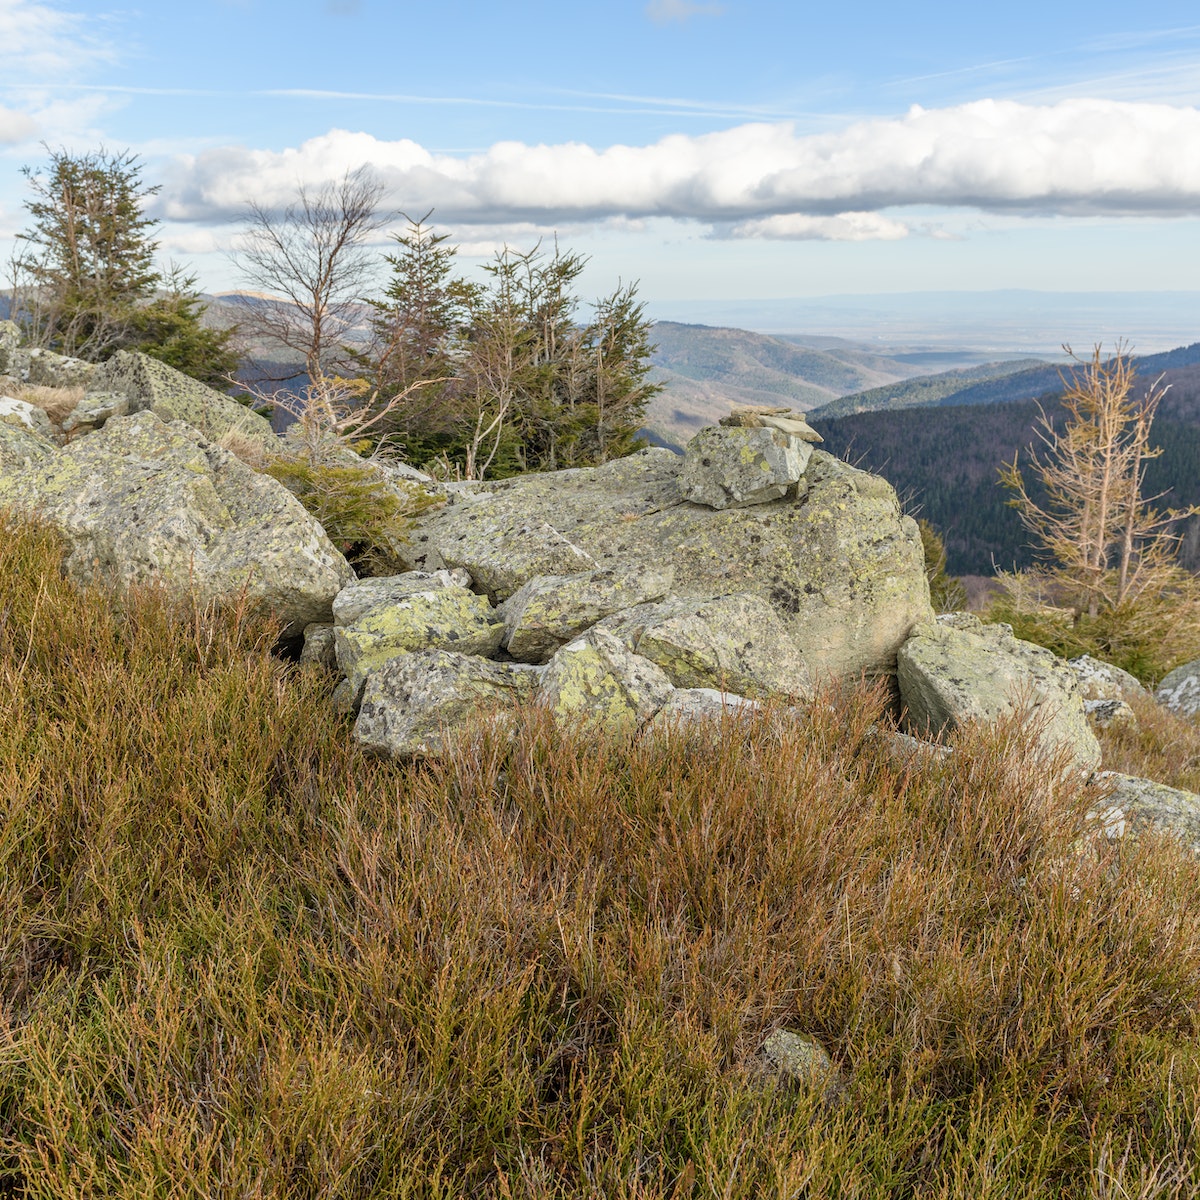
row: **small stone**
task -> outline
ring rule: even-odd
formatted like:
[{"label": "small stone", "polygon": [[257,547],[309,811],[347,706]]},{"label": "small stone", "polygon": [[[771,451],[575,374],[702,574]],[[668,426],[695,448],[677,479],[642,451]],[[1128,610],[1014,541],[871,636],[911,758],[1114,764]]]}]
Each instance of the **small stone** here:
[{"label": "small stone", "polygon": [[336,669],[336,656],[334,627],[331,623],[315,622],[306,626],[303,632],[304,643],[300,656],[300,663],[317,665],[331,669]]},{"label": "small stone", "polygon": [[1114,699],[1085,699],[1083,703],[1086,715],[1094,728],[1123,727],[1137,728],[1138,722],[1135,712],[1125,700],[1118,698]]},{"label": "small stone", "polygon": [[816,1040],[787,1030],[776,1030],[766,1038],[762,1048],[763,1053],[769,1064],[782,1076],[792,1081],[826,1087],[833,1081],[835,1069],[828,1054]]}]

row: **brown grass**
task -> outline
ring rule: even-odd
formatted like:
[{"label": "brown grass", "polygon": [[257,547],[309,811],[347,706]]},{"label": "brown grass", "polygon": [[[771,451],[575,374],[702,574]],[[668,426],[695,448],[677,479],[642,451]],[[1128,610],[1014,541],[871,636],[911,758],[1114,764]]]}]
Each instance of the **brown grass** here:
[{"label": "brown grass", "polygon": [[24,401],[42,409],[54,425],[60,427],[65,418],[71,413],[83,398],[86,390],[82,387],[59,388],[36,385],[22,384],[12,392],[13,398]]},{"label": "brown grass", "polygon": [[[1067,852],[1091,797],[1082,787],[1050,795],[1015,726],[973,733],[950,760],[897,763],[870,730],[883,705],[878,693],[832,696],[798,720],[773,714],[624,745],[525,714],[514,732],[467,732],[439,765],[402,765],[363,758],[328,705],[331,680],[269,656],[272,630],[239,614],[173,610],[158,594],[79,593],[61,578],[54,538],[11,526],[0,535],[0,1193],[32,1197],[897,1197],[1193,1197],[1200,1189],[1194,1146],[1200,1109],[1200,885],[1196,863],[1168,842],[1074,858]],[[818,1037],[847,1078],[841,1097],[769,1082],[758,1067],[763,1037],[782,1026]]]}]

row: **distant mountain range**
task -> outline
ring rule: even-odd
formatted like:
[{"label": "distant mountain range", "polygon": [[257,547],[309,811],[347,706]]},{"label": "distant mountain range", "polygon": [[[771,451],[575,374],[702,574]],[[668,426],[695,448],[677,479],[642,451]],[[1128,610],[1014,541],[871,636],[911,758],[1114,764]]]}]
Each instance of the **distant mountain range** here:
[{"label": "distant mountain range", "polygon": [[[645,423],[648,431],[658,443],[681,447],[699,428],[716,422],[735,404],[772,404],[806,410],[819,409],[847,393],[864,394],[862,390],[887,392],[892,385],[920,376],[933,367],[971,370],[983,356],[970,350],[897,347],[884,349],[835,337],[794,335],[775,337],[732,328],[660,322],[653,328],[652,339],[657,345],[650,379],[665,388],[651,403]],[[1035,360],[1022,359],[1008,369],[1017,370]],[[992,375],[1005,368],[992,363]]]}]

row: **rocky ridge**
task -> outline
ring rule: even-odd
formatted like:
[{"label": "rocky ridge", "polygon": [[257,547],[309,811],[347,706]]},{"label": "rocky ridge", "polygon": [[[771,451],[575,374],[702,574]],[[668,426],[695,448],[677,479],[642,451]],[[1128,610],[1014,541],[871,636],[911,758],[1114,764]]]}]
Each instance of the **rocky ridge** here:
[{"label": "rocky ridge", "polygon": [[[81,582],[157,582],[213,601],[241,597],[278,614],[291,632],[305,631],[305,660],[329,665],[344,676],[338,703],[355,715],[354,737],[373,752],[401,756],[438,754],[448,732],[483,708],[500,716],[522,702],[546,705],[563,719],[595,722],[618,735],[635,736],[677,721],[734,717],[765,701],[804,705],[823,683],[878,679],[893,690],[908,733],[894,735],[899,754],[949,752],[922,739],[947,738],[962,724],[1022,712],[1036,724],[1038,751],[1059,768],[1095,770],[1100,754],[1088,721],[1124,702],[1138,683],[1095,660],[1072,665],[962,613],[936,620],[929,602],[920,537],[886,481],[825,454],[804,418],[778,409],[744,408],[692,440],[683,457],[653,449],[599,467],[486,483],[426,485],[443,503],[417,519],[401,575],[361,580],[288,489],[215,444],[230,432],[268,452],[275,436],[254,413],[143,355],[121,354],[98,369],[19,348],[11,330],[0,324],[0,366],[13,380],[85,379],[85,397],[57,430],[38,407],[0,393],[0,504],[53,522],[68,540],[67,570]],[[1200,798],[1143,780],[1108,776],[1114,796],[1103,829],[1168,828],[1200,852]],[[1195,673],[1182,671],[1159,697],[1190,704]]]}]

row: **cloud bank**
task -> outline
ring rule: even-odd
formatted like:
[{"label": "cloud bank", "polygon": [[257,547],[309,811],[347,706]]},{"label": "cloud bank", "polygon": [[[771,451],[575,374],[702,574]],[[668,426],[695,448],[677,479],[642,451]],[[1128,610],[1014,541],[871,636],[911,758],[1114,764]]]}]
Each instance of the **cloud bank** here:
[{"label": "cloud bank", "polygon": [[932,111],[916,107],[900,118],[863,120],[831,133],[799,134],[790,123],[754,123],[698,136],[672,135],[647,146],[497,143],[483,153],[462,157],[434,153],[410,140],[382,141],[369,134],[336,130],[281,152],[227,146],[177,160],[160,201],[161,215],[176,221],[214,223],[237,219],[248,197],[280,206],[293,197],[297,183],[318,184],[369,163],[381,174],[395,207],[417,214],[433,208],[440,224],[458,227],[524,222],[546,225],[614,219],[670,218],[709,224],[718,236],[852,240],[902,238],[908,231],[893,210],[916,206],[1022,214],[1155,216],[1200,214],[1200,110],[1188,107],[1071,98],[1049,106],[987,100]]}]

